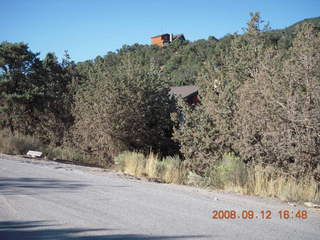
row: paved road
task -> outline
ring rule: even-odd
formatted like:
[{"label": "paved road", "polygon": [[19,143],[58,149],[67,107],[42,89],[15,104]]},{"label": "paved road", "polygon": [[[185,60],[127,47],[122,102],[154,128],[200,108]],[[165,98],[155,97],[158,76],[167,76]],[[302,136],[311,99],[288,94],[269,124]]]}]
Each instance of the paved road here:
[{"label": "paved road", "polygon": [[[291,207],[284,203],[255,197],[241,196],[234,194],[203,190],[191,187],[165,184],[153,183],[132,178],[113,172],[90,168],[37,160],[22,159],[0,155],[0,239],[58,239],[107,240],[111,239],[132,240],[144,239],[148,240],[181,239],[282,239],[320,239],[320,212],[308,210],[308,220],[290,219],[284,220],[279,218],[278,211],[282,209],[288,209],[294,211],[305,209],[301,206]],[[253,210],[258,213],[262,210],[272,210],[272,219],[267,220],[257,219],[246,220],[242,219],[224,220],[213,220],[211,212],[215,210],[228,210],[233,209],[239,213],[243,210]]]}]

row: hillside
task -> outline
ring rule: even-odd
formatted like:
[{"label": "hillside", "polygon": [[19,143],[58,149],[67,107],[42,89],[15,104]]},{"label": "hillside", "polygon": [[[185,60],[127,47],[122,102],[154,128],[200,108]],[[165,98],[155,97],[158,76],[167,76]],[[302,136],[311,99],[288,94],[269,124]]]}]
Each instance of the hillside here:
[{"label": "hillside", "polygon": [[[125,45],[115,53],[111,52],[103,57],[98,57],[93,61],[89,61],[85,63],[80,63],[79,66],[88,65],[103,61],[106,66],[110,67],[125,54],[128,53],[134,54],[137,58],[145,58],[145,62],[151,59],[157,64],[161,66],[164,72],[165,78],[168,79],[171,86],[179,86],[191,84],[195,84],[197,77],[204,62],[226,52],[230,46],[232,41],[238,34],[228,34],[220,39],[218,39],[213,36],[209,36],[207,40],[203,39],[191,42],[187,41],[182,42],[176,41],[168,46],[162,47],[136,44],[131,46]],[[288,49],[291,45],[294,37],[299,27],[305,23],[310,23],[314,24],[320,28],[320,17],[303,20],[283,29],[264,31],[264,39],[271,45],[275,45],[281,49]]]},{"label": "hillside", "polygon": [[316,17],[314,18],[308,18],[301,21],[299,21],[296,23],[284,29],[287,32],[292,32],[297,30],[297,28],[303,24],[308,23],[310,23],[320,28],[320,17]]}]

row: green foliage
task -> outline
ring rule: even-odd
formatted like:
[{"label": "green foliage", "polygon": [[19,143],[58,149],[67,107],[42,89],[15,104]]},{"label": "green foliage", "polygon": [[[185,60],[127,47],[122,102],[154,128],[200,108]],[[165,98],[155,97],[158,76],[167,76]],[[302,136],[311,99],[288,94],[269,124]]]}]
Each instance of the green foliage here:
[{"label": "green foliage", "polygon": [[169,99],[167,84],[161,78],[159,69],[151,63],[144,66],[143,60],[135,59],[131,54],[127,54],[121,60],[114,71],[111,71],[103,65],[95,65],[94,70],[90,76],[90,84],[77,93],[75,105],[74,109],[75,123],[73,130],[74,140],[80,148],[95,155],[103,156],[109,159],[124,150],[136,150],[147,152],[151,149],[165,153],[172,151],[171,132],[171,127],[170,112],[173,111],[173,101]]},{"label": "green foliage", "polygon": [[172,114],[172,119],[179,123],[177,125],[174,129],[173,139],[180,143],[180,151],[186,159],[186,165],[190,170],[203,175],[207,168],[221,157],[220,149],[218,141],[219,135],[214,122],[209,115],[206,114],[202,105],[194,106],[189,106],[180,99],[179,104],[180,109],[178,114]]},{"label": "green foliage", "polygon": [[[176,118],[177,126],[174,133],[174,138],[180,145],[180,151],[186,159],[186,164],[190,170],[202,176],[206,176],[206,171],[216,172],[224,153],[233,153],[246,163],[251,163],[274,166],[281,169],[286,173],[295,177],[312,176],[319,182],[319,138],[317,134],[320,130],[319,99],[320,93],[319,82],[319,29],[311,25],[300,26],[298,31],[289,42],[292,47],[279,49],[276,41],[270,41],[267,27],[261,28],[261,20],[259,14],[253,14],[244,35],[233,35],[230,39],[230,45],[219,49],[225,53],[205,61],[197,78],[202,105],[189,108],[183,103],[178,104],[184,116],[184,122]],[[218,170],[224,172],[223,168]]]},{"label": "green foliage", "polygon": [[203,107],[203,114],[208,116],[216,126],[215,128],[219,135],[216,139],[216,145],[218,145],[221,152],[230,152],[235,151],[233,144],[236,138],[237,133],[234,126],[236,121],[235,114],[237,110],[238,97],[236,93],[240,86],[247,81],[251,81],[253,77],[253,73],[257,70],[257,66],[267,44],[263,36],[263,32],[260,28],[261,19],[259,15],[255,13],[249,23],[246,31],[243,35],[235,36],[231,39],[229,48],[223,50],[224,54],[218,56],[214,59],[211,59],[205,63],[197,79],[197,84],[200,88],[201,100]]},{"label": "green foliage", "polygon": [[40,64],[36,54],[29,51],[27,44],[21,43],[14,43],[2,42],[0,45],[0,99],[1,127],[8,127],[13,133],[19,124],[23,123],[24,112],[27,112],[32,110],[31,102],[35,102],[39,97],[43,96],[43,90],[42,83],[37,84],[36,80],[30,79],[33,73],[33,69]]},{"label": "green foliage", "polygon": [[239,109],[237,115],[238,148],[242,157],[249,160],[271,164],[288,172],[292,175],[298,177],[305,175],[309,175],[313,173],[316,179],[320,179],[318,168],[320,154],[318,145],[320,140],[318,133],[320,120],[319,110],[320,106],[320,73],[319,69],[320,59],[320,34],[310,25],[305,25],[297,35],[293,42],[293,46],[284,54],[274,49],[266,51],[265,56],[258,66],[258,71],[255,72],[253,81],[243,84],[239,92]]},{"label": "green foliage", "polygon": [[213,186],[224,189],[225,188],[240,187],[244,187],[248,180],[248,175],[246,165],[239,157],[236,157],[232,152],[224,154],[221,162],[206,169],[205,177],[205,181],[207,185]]},{"label": "green foliage", "polygon": [[182,102],[178,103],[185,118],[185,123],[180,123],[175,130],[174,139],[180,143],[180,150],[186,159],[187,165],[191,171],[201,175],[214,164],[220,161],[225,152],[237,152],[234,146],[234,142],[237,136],[235,129],[235,115],[237,111],[237,104],[238,98],[236,94],[237,90],[244,82],[252,80],[253,74],[257,68],[257,64],[260,60],[261,54],[265,48],[265,42],[259,26],[261,22],[259,15],[256,13],[248,24],[247,32],[241,36],[234,36],[230,37],[230,46],[219,46],[224,55],[216,55],[216,57],[209,60],[203,65],[202,70],[198,76],[197,83],[200,89],[201,105],[189,108]]},{"label": "green foliage", "polygon": [[3,128],[9,128],[12,133],[16,132],[28,135],[37,135],[45,142],[52,142],[57,144],[61,144],[63,136],[72,121],[70,113],[71,99],[72,97],[69,92],[68,87],[73,77],[69,72],[71,65],[64,62],[65,65],[59,64],[55,55],[49,53],[42,62],[37,56],[38,54],[32,53],[28,48],[27,44],[21,43],[12,43],[4,42],[0,44],[0,65],[1,69],[0,74],[0,110],[1,118],[0,126]]}]

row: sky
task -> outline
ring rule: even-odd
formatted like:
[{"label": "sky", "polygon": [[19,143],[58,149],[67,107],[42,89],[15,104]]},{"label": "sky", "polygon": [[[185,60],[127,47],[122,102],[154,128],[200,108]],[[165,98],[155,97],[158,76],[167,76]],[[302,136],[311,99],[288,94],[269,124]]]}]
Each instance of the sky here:
[{"label": "sky", "polygon": [[209,35],[220,38],[229,33],[241,33],[249,19],[249,13],[259,11],[264,22],[269,22],[272,29],[284,28],[306,18],[320,17],[320,0],[233,0],[104,0],[0,0],[0,41],[19,42],[25,42],[33,52],[39,52],[42,58],[49,52],[53,52],[61,59],[66,49],[75,62],[93,59],[98,55],[103,56],[110,51],[115,51],[124,45],[141,44],[150,44],[150,37],[164,33],[183,33],[188,40],[193,41],[200,39],[207,39]]}]

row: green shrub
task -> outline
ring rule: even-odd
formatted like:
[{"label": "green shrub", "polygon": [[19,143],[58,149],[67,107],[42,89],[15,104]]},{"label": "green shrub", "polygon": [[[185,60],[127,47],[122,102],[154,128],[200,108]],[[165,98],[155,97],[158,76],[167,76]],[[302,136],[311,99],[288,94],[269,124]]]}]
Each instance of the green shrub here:
[{"label": "green shrub", "polygon": [[247,180],[247,175],[248,175],[245,163],[242,162],[240,158],[231,153],[226,153],[228,154],[224,154],[223,159],[219,164],[211,166],[212,167],[208,168],[205,176],[205,184],[210,185],[223,189],[237,186],[242,187],[246,184]]},{"label": "green shrub", "polygon": [[161,72],[159,68],[150,63],[146,64],[132,54],[126,54],[120,62],[115,67],[114,72],[111,72],[102,65],[98,64],[92,70],[93,74],[90,74],[87,85],[76,94],[73,112],[75,119],[75,123],[73,127],[73,140],[77,147],[94,155],[98,156],[102,155],[111,161],[115,156],[124,151],[138,151],[147,154],[150,149],[164,154],[170,152],[174,144],[171,139],[172,123],[170,117],[170,112],[172,112],[174,107],[174,101],[169,98],[169,89],[166,82],[161,77]]}]

